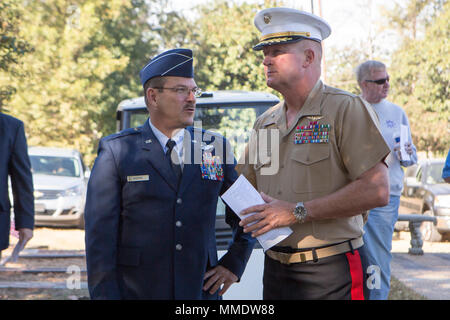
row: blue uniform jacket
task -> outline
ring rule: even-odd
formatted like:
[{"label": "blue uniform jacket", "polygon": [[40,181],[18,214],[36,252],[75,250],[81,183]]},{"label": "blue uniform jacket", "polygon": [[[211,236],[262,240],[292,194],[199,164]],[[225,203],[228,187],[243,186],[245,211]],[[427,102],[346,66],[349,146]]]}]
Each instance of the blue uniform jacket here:
[{"label": "blue uniform jacket", "polygon": [[0,113],[0,251],[9,247],[10,219],[10,213],[11,205],[8,193],[8,174],[11,178],[11,184],[14,202],[15,229],[26,228],[33,229],[34,225],[34,208],[33,185],[31,170],[23,122],[10,116]]},{"label": "blue uniform jacket", "polygon": [[[222,164],[224,181],[202,179],[199,155],[205,144],[199,141],[205,132],[189,127],[190,136],[184,139],[185,152],[191,152],[191,163],[184,163],[183,174],[178,189],[170,165],[164,157],[163,149],[147,122],[141,127],[127,130],[101,139],[97,156],[88,186],[85,216],[88,286],[92,299],[218,299],[218,294],[210,295],[202,290],[206,270],[220,263],[240,278],[256,241],[238,226],[239,218],[227,209],[226,220],[233,230],[233,240],[226,254],[218,262],[215,234],[216,209],[218,198],[237,178],[234,156],[228,165],[224,150]],[[222,136],[215,134],[211,140],[220,139],[225,151],[226,141]],[[190,144],[191,150],[185,147]]]}]

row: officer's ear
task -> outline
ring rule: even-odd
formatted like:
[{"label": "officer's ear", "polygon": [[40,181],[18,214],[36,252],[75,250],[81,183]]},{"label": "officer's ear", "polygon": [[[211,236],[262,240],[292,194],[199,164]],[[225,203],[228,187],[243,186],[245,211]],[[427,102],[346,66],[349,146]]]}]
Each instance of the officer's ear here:
[{"label": "officer's ear", "polygon": [[[305,62],[307,65],[311,65],[315,60],[316,59],[316,55],[313,49],[311,48],[306,48],[304,51],[305,58]],[[306,65],[305,66],[306,68]]]},{"label": "officer's ear", "polygon": [[155,89],[153,88],[147,87],[145,90],[144,94],[145,102],[148,112],[150,113],[151,109],[154,109],[157,104],[156,105]]},{"label": "officer's ear", "polygon": [[149,103],[155,103],[156,101],[156,91],[157,89],[149,87],[148,87],[145,92],[146,98]]}]

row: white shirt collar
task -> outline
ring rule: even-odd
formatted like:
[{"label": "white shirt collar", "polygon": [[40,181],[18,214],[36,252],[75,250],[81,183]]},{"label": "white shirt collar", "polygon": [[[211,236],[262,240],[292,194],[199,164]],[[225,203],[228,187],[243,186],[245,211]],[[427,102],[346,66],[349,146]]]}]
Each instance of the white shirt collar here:
[{"label": "white shirt collar", "polygon": [[[164,151],[165,154],[167,150],[166,144],[169,139],[169,138],[158,129],[154,126],[149,117],[149,124],[152,130],[162,147]],[[183,143],[184,139],[185,129],[182,129],[171,138],[173,140],[176,142],[175,150],[176,150],[180,158],[181,159],[182,159],[183,149]]]}]

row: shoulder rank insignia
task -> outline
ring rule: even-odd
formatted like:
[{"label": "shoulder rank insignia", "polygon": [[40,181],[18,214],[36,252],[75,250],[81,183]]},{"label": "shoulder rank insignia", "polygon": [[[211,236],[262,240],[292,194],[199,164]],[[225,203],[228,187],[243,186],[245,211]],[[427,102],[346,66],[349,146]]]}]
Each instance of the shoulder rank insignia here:
[{"label": "shoulder rank insignia", "polygon": [[322,143],[329,143],[329,133],[331,128],[331,124],[318,124],[318,121],[310,121],[309,125],[303,126],[297,126],[294,132],[294,144]]}]

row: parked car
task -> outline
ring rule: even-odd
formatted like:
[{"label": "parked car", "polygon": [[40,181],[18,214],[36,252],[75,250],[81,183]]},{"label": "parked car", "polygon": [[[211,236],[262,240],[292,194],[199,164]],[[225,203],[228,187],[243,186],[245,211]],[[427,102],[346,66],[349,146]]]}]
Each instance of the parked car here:
[{"label": "parked car", "polygon": [[408,168],[405,173],[403,194],[400,205],[412,213],[422,214],[437,217],[437,225],[430,223],[422,223],[422,234],[424,239],[430,241],[440,241],[446,238],[450,235],[450,184],[447,184],[442,178],[442,171],[445,163],[445,159],[428,159],[420,161],[415,165]]},{"label": "parked car", "polygon": [[[204,93],[197,101],[194,121],[201,121],[201,123],[194,123],[197,128],[199,124],[204,129],[218,132],[225,136],[233,147],[236,158],[240,156],[250,135],[250,132],[257,117],[280,101],[276,96],[268,93],[240,91],[215,91]],[[262,300],[262,278],[264,262],[264,254],[261,246],[257,242],[240,282],[233,285],[224,296],[224,299],[241,300]],[[117,131],[142,125],[149,116],[145,105],[144,97],[122,101],[117,108]],[[225,253],[232,236],[231,230],[225,220],[225,206],[219,198],[216,220],[216,240],[219,258]]]},{"label": "parked car", "polygon": [[29,147],[29,154],[33,177],[35,204],[35,225],[40,226],[72,226],[84,228],[84,212],[87,184],[90,172],[89,168],[84,165],[81,154],[75,150],[69,149],[38,147]]}]

